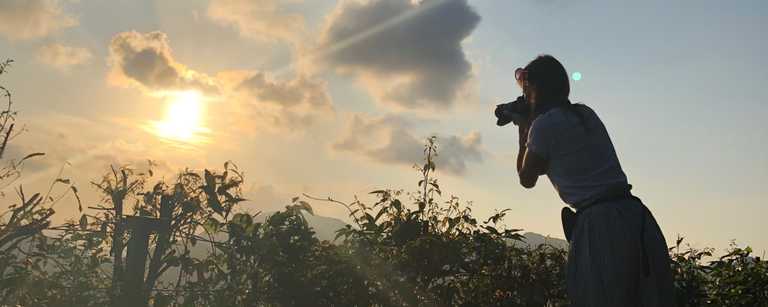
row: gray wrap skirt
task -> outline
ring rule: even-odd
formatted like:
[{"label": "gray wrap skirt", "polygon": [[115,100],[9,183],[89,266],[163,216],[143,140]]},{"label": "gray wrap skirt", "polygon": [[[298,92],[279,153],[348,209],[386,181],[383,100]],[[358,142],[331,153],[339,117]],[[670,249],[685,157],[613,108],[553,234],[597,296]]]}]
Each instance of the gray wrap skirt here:
[{"label": "gray wrap skirt", "polygon": [[674,289],[666,241],[657,223],[650,212],[639,200],[628,198],[603,203],[581,212],[574,228],[569,251],[567,273],[567,289],[572,306],[582,307],[621,306],[637,306],[650,307],[675,305]]}]

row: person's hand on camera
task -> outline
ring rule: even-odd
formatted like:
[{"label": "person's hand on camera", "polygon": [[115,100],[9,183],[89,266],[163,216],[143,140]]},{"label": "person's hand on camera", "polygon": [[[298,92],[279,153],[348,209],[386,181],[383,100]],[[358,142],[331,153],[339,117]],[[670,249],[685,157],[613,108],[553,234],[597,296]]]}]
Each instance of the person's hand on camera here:
[{"label": "person's hand on camera", "polygon": [[503,104],[499,104],[496,108],[494,113],[497,118],[497,126],[503,126],[511,122],[517,126],[519,126],[527,121],[529,112],[529,107],[527,103],[524,98],[520,95],[515,101]]},{"label": "person's hand on camera", "polygon": [[507,103],[503,103],[505,104],[498,104],[495,109],[494,113],[497,118],[497,125],[500,126],[504,126],[508,124],[513,121],[512,114],[508,111],[509,107]]}]

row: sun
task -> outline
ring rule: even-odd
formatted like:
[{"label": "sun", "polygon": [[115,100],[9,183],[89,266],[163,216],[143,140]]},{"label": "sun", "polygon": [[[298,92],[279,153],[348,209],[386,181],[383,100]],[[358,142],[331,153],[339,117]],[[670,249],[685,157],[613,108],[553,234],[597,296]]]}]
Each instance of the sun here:
[{"label": "sun", "polygon": [[165,139],[190,143],[199,143],[202,139],[202,135],[209,130],[203,126],[202,120],[204,108],[202,95],[196,91],[185,91],[169,94],[170,100],[167,107],[164,119],[154,123],[154,133],[158,136]]}]

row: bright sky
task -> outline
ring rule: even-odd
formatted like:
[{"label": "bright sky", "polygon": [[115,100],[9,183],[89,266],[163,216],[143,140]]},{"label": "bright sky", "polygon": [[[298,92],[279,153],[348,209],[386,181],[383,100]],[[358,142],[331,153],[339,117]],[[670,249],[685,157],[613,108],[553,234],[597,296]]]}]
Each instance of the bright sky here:
[{"label": "bright sky", "polygon": [[[414,189],[417,179],[410,165],[420,160],[422,138],[437,133],[442,148],[438,168],[443,189],[473,203],[475,213],[484,218],[497,209],[511,208],[508,225],[562,238],[559,214],[562,204],[546,179],[531,191],[518,186],[514,162],[517,145],[516,129],[496,127],[492,107],[520,95],[511,73],[540,53],[550,53],[562,61],[570,73],[581,72],[581,80],[572,82],[572,99],[592,106],[606,123],[629,179],[661,224],[669,243],[680,233],[696,246],[727,247],[731,239],[764,252],[768,247],[766,232],[768,165],[768,105],[762,92],[768,81],[767,5],[765,1],[644,1],[372,0],[368,1],[320,0],[220,0],[114,1],[0,0],[0,57],[16,60],[8,75],[0,76],[0,83],[10,89],[27,132],[15,140],[9,152],[18,156],[39,150],[48,156],[27,166],[22,184],[42,190],[65,165],[64,175],[75,179],[89,205],[99,200],[87,186],[114,163],[141,165],[148,159],[157,160],[165,177],[182,168],[220,167],[230,159],[246,172],[248,207],[271,211],[303,192],[348,201],[382,187]],[[319,203],[314,205],[320,214],[345,219],[342,209]],[[58,220],[77,216],[73,200],[58,207]]]}]

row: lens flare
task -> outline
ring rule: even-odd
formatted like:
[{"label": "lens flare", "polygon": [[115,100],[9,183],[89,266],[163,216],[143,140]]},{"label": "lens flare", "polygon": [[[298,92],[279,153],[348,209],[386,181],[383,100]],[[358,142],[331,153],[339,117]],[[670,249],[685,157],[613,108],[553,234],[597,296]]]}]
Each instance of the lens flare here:
[{"label": "lens flare", "polygon": [[582,79],[582,74],[579,72],[576,72],[572,73],[572,78],[574,81],[578,81]]}]

